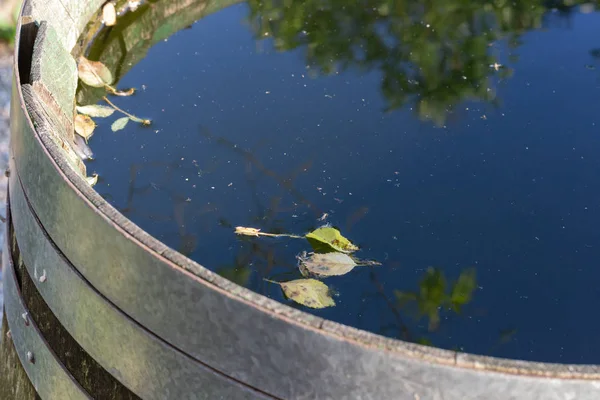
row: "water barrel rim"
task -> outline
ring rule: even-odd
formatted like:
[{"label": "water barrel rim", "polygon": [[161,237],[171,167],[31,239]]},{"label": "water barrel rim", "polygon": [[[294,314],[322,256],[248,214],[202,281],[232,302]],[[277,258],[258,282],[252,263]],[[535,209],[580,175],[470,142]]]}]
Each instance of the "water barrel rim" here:
[{"label": "water barrel rim", "polygon": [[[238,301],[244,302],[262,312],[269,314],[274,318],[298,325],[303,328],[313,330],[318,325],[318,332],[336,339],[353,343],[365,349],[375,349],[418,361],[425,361],[436,365],[462,368],[484,372],[555,379],[578,380],[600,380],[600,366],[591,364],[567,364],[526,361],[465,353],[422,345],[388,337],[331,321],[294,308],[238,285],[217,274],[193,260],[170,248],[162,253],[155,250],[167,246],[139,227],[118,211],[95,191],[89,185],[80,175],[56,160],[64,160],[64,154],[42,144],[43,148],[60,176],[81,199],[85,201],[93,212],[98,214],[117,229],[131,236],[131,240],[157,258],[165,260],[173,268],[212,287],[216,290]],[[13,62],[15,86],[12,98],[20,100],[18,107],[25,108],[19,73],[19,59],[15,56]],[[15,54],[19,54],[24,8],[34,0],[25,0],[21,10],[15,42]],[[24,112],[26,121],[32,131],[36,131],[30,115]]]}]

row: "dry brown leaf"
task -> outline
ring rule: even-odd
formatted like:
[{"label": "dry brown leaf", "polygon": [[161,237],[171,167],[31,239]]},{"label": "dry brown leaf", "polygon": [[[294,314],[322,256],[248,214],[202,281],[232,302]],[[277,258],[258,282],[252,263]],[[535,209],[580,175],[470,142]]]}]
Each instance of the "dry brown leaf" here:
[{"label": "dry brown leaf", "polygon": [[86,179],[89,185],[93,187],[97,183],[98,179],[98,174],[93,174],[93,175],[86,178]]},{"label": "dry brown leaf", "polygon": [[87,144],[88,139],[92,136],[96,125],[92,119],[88,115],[76,114],[74,122],[74,126],[75,132],[83,138]]},{"label": "dry brown leaf", "polygon": [[113,78],[109,69],[103,64],[97,61],[91,61],[81,55],[78,64],[78,76],[86,85],[94,87],[103,87],[112,83]]},{"label": "dry brown leaf", "polygon": [[259,234],[260,230],[256,228],[244,227],[239,226],[235,228],[235,233],[239,235],[253,236],[258,237],[260,233]]},{"label": "dry brown leaf", "polygon": [[114,26],[116,23],[117,16],[115,6],[112,2],[111,2],[104,4],[103,11],[103,20],[106,26]]}]

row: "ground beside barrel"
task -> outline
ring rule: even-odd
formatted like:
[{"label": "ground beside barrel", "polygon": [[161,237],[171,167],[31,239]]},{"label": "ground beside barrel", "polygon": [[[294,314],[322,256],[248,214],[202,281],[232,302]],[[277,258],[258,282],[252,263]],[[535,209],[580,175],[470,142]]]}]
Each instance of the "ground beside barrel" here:
[{"label": "ground beside barrel", "polygon": [[[4,171],[7,167],[9,146],[9,136],[10,98],[12,71],[12,54],[10,48],[0,46],[0,171]],[[6,197],[7,179],[4,174],[0,174],[0,216],[5,217],[4,205],[6,202]],[[0,319],[2,316],[3,304],[2,265],[0,265]],[[0,222],[0,240],[2,240],[4,232],[4,224]]]}]

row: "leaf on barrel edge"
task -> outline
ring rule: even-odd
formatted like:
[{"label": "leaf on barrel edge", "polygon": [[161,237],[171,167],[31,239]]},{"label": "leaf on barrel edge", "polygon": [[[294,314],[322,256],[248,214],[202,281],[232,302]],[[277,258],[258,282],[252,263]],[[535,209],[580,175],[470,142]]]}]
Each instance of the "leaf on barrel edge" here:
[{"label": "leaf on barrel edge", "polygon": [[92,136],[95,129],[96,125],[92,119],[88,115],[76,114],[74,121],[74,129],[76,133],[84,139],[87,143],[88,139]]},{"label": "leaf on barrel edge", "polygon": [[116,23],[117,16],[115,6],[112,2],[109,2],[104,5],[103,10],[103,20],[106,26],[114,26]]},{"label": "leaf on barrel edge", "polygon": [[93,174],[92,176],[86,177],[86,180],[91,187],[92,185],[92,187],[97,184],[98,180],[98,174]]},{"label": "leaf on barrel edge", "polygon": [[111,72],[105,65],[98,61],[91,61],[81,55],[78,64],[78,76],[86,85],[94,87],[103,87],[112,83],[113,78]]},{"label": "leaf on barrel edge", "polygon": [[87,105],[85,106],[77,106],[76,108],[78,113],[93,117],[103,118],[111,116],[114,112],[114,109],[110,107],[101,105]]}]

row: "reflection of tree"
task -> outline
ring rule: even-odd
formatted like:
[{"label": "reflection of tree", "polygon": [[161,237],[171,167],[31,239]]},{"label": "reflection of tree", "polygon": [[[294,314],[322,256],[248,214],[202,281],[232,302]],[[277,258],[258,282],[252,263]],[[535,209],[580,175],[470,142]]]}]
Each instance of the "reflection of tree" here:
[{"label": "reflection of tree", "polygon": [[429,267],[419,284],[419,290],[415,292],[408,292],[396,291],[395,294],[401,308],[409,304],[415,304],[418,311],[418,318],[424,317],[428,318],[428,329],[433,332],[439,328],[440,320],[440,310],[447,309],[459,314],[462,307],[471,301],[473,293],[476,288],[476,274],[474,269],[467,269],[463,270],[458,278],[453,284],[449,291],[447,283],[443,270]]},{"label": "reflection of tree", "polygon": [[486,101],[494,99],[491,77],[496,74],[504,78],[512,72],[507,68],[489,68],[498,61],[490,51],[493,41],[506,38],[510,46],[519,45],[519,35],[528,30],[540,27],[547,8],[572,9],[557,1],[525,0],[506,1],[422,0],[395,1],[391,0],[374,0],[349,2],[342,0],[248,0],[250,16],[259,37],[272,37],[276,48],[283,51],[304,47],[309,66],[327,75],[339,69],[357,68],[364,70],[378,70],[382,76],[381,89],[390,110],[397,108],[409,101],[415,101],[418,115],[441,124],[452,107],[467,99]]}]

